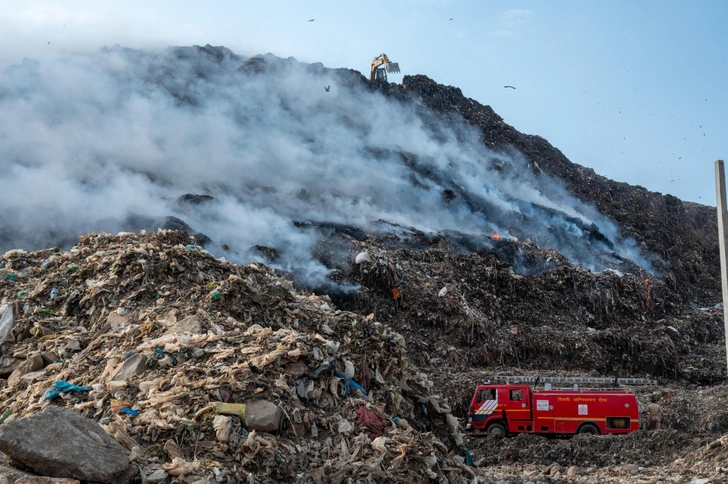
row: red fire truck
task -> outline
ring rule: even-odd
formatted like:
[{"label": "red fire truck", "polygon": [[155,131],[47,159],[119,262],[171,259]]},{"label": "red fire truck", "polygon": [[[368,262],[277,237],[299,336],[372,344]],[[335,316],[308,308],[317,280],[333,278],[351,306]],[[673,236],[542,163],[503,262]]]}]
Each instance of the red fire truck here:
[{"label": "red fire truck", "polygon": [[[468,411],[467,430],[485,430],[490,436],[501,438],[510,433],[566,434],[584,433],[594,434],[628,433],[640,429],[638,402],[633,392],[617,387],[623,385],[657,384],[654,380],[631,378],[576,378],[554,377],[495,377],[500,383],[492,383],[488,380],[477,387]],[[611,388],[598,388],[578,389],[582,384],[595,385],[611,385]],[[553,384],[571,384],[570,388],[552,388]],[[539,383],[543,383],[543,388],[537,388]]]}]

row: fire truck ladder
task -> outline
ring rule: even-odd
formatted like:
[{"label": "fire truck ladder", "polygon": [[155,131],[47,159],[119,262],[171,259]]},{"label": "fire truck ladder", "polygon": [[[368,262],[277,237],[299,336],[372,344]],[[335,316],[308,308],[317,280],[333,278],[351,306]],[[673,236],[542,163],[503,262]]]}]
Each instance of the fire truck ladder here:
[{"label": "fire truck ladder", "polygon": [[583,388],[582,385],[588,387],[591,385],[609,385],[615,388],[625,385],[629,386],[636,385],[657,385],[657,380],[641,378],[610,378],[588,377],[556,377],[534,376],[495,376],[490,381],[494,383],[503,383],[507,384],[516,383],[529,384],[535,387],[542,384],[548,389],[551,389],[552,385],[560,385],[565,384],[570,385],[569,388],[592,389],[596,388]]}]

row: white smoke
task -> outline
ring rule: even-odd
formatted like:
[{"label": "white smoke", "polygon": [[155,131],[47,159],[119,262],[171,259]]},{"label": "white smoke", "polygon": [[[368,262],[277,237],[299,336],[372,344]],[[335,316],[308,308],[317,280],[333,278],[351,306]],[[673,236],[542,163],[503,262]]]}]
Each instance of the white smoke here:
[{"label": "white smoke", "polygon": [[[163,52],[146,52],[114,47],[95,54],[41,62],[26,60],[0,74],[0,248],[36,248],[74,241],[76,235],[99,230],[122,230],[129,214],[157,218],[176,216],[212,239],[210,250],[217,253],[222,243],[232,247],[232,259],[248,257],[246,250],[253,245],[272,246],[281,252],[281,267],[305,267],[312,275],[327,273],[310,255],[319,236],[312,230],[295,226],[294,221],[331,222],[366,228],[378,219],[427,232],[455,231],[479,236],[514,228],[590,267],[612,251],[643,264],[632,242],[618,241],[618,228],[546,176],[535,176],[521,155],[507,156],[489,151],[480,143],[478,131],[460,122],[444,126],[414,102],[397,102],[369,88],[354,74],[267,56],[248,60],[222,48],[171,48]],[[190,206],[176,202],[186,193],[213,195],[216,200]],[[583,229],[593,223],[615,246],[596,241]],[[448,204],[443,199],[444,189],[456,194]]]}]

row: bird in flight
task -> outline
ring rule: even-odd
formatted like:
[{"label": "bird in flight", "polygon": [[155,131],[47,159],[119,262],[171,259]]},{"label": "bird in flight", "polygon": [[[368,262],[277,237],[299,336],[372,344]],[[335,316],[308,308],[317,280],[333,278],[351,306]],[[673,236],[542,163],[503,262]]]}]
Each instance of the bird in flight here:
[{"label": "bird in flight", "polygon": [[451,21],[454,19],[452,18],[448,19]]},{"label": "bird in flight", "polygon": [[312,22],[316,20],[314,19],[309,19],[308,22]]},{"label": "bird in flight", "polygon": [[329,85],[324,88],[326,92],[330,92],[330,85]]},{"label": "bird in flight", "polygon": [[508,85],[507,85],[505,86],[503,87],[505,88],[515,89],[513,90],[517,89],[516,88],[512,86]]}]

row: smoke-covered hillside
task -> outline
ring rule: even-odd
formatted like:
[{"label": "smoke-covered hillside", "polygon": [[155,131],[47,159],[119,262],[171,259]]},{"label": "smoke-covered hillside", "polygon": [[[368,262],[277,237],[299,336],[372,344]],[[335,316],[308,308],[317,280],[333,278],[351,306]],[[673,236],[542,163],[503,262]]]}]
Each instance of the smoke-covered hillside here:
[{"label": "smoke-covered hillside", "polygon": [[159,54],[116,47],[87,56],[76,56],[53,62],[24,61],[0,75],[0,157],[3,173],[0,186],[6,195],[0,202],[0,250],[74,244],[78,234],[92,232],[187,227],[213,252],[233,260],[249,260],[251,246],[274,248],[279,255],[274,264],[321,281],[331,270],[312,256],[322,228],[333,226],[397,234],[454,234],[470,250],[491,245],[491,234],[554,248],[573,260],[598,270],[631,261],[649,271],[655,257],[620,236],[620,229],[593,206],[569,194],[561,182],[546,176],[516,149],[495,151],[483,145],[481,133],[458,117],[445,120],[412,95],[386,96],[354,71],[329,69],[269,55],[244,59],[225,48],[174,47]]}]

